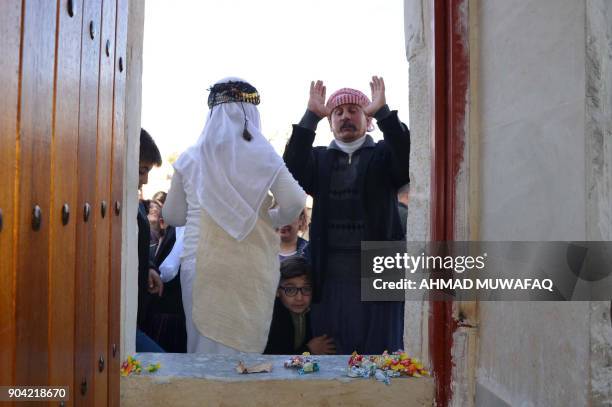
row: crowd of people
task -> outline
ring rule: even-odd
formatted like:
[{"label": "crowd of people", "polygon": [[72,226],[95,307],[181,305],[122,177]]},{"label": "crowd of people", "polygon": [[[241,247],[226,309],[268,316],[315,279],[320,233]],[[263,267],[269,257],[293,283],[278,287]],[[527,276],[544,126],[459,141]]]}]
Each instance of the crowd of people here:
[{"label": "crowd of people", "polygon": [[[273,354],[297,354],[307,351],[313,354],[373,354],[402,349],[404,305],[400,302],[361,302],[360,241],[402,240],[406,233],[407,188],[409,181],[410,132],[386,103],[384,80],[374,75],[370,83],[372,99],[356,89],[341,88],[326,99],[326,88],[321,80],[311,83],[306,112],[294,129],[281,158],[262,133],[258,108],[260,96],[256,88],[240,78],[223,78],[210,88],[207,120],[198,141],[177,158],[169,192],[158,191],[150,200],[141,200],[138,213],[139,241],[139,284],[136,351],[235,354],[241,352]],[[161,156],[153,139],[143,128],[140,138],[139,188],[148,181],[148,172],[162,163]],[[335,138],[328,146],[313,147],[317,124],[326,117]],[[376,143],[367,133],[373,131],[375,119],[385,139]],[[305,206],[307,194],[313,199],[311,219]]]}]

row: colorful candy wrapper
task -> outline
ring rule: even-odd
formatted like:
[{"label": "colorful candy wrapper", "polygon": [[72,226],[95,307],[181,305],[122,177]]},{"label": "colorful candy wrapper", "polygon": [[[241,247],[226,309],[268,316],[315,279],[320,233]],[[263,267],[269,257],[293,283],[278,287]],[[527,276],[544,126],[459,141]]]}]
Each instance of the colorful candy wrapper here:
[{"label": "colorful candy wrapper", "polygon": [[300,375],[303,374],[313,373],[319,371],[319,367],[318,360],[311,358],[309,353],[305,352],[300,356],[293,356],[289,359],[284,362],[284,368],[297,368]]},{"label": "colorful candy wrapper", "polygon": [[422,364],[417,359],[411,358],[403,351],[397,351],[390,355],[386,350],[381,356],[371,356],[367,357],[354,352],[349,359],[347,373],[348,377],[375,377],[376,379],[387,383],[391,377],[408,376],[417,377],[428,376],[429,372],[424,369]]},{"label": "colorful candy wrapper", "polygon": [[380,381],[387,385],[391,384],[390,383],[390,379],[388,375],[386,373],[379,369],[377,369],[375,373],[375,377],[377,381]]},{"label": "colorful candy wrapper", "polygon": [[142,369],[139,361],[133,357],[132,356],[128,356],[127,360],[123,362],[123,363],[120,368],[120,372],[122,376],[128,376],[132,374],[140,374]]},{"label": "colorful candy wrapper", "polygon": [[[120,372],[121,376],[138,375],[142,373],[142,367],[140,361],[132,356],[128,356],[128,358],[122,364],[120,368]],[[154,364],[150,364],[146,367],[146,371],[150,373],[156,372],[160,369],[161,365],[159,362]]]},{"label": "colorful candy wrapper", "polygon": [[354,378],[363,377],[365,378],[370,377],[370,373],[369,369],[364,368],[356,366],[350,366],[348,369],[348,376]]}]

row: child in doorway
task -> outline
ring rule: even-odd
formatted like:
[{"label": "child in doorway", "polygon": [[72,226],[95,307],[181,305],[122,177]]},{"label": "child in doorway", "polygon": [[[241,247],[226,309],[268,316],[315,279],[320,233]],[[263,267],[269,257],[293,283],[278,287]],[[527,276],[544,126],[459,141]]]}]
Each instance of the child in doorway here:
[{"label": "child in doorway", "polygon": [[304,232],[308,227],[308,222],[306,212],[306,207],[301,212],[298,218],[294,220],[291,224],[285,225],[277,229],[280,239],[279,261],[282,261],[287,258],[297,255],[301,256],[309,260],[309,242],[297,234],[300,232]]},{"label": "child in doorway", "polygon": [[335,347],[333,339],[325,335],[312,338],[309,310],[312,297],[312,287],[310,275],[310,267],[306,259],[300,256],[294,256],[286,259],[281,262],[280,270],[281,276],[276,296],[276,300],[267,344],[264,354],[277,354],[292,355],[307,352],[314,354],[335,354]]}]

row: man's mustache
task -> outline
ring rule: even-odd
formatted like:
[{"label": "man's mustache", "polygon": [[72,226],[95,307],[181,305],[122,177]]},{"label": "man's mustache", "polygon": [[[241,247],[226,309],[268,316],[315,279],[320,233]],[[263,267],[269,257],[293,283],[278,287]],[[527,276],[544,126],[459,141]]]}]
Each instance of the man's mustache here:
[{"label": "man's mustache", "polygon": [[348,123],[344,123],[341,127],[341,130],[347,129],[356,130],[356,126],[353,124],[349,122],[346,122]]}]

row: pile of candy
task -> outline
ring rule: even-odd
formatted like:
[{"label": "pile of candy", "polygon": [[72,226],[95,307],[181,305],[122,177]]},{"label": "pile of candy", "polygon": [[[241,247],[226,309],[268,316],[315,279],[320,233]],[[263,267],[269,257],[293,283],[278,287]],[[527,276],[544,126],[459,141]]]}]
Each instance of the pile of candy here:
[{"label": "pile of candy", "polygon": [[430,375],[428,371],[424,369],[422,364],[418,359],[410,358],[404,351],[398,351],[390,354],[386,350],[381,356],[368,356],[360,355],[354,352],[349,359],[347,373],[349,377],[374,377],[378,380],[383,382],[389,384],[391,377],[408,376],[418,377]]},{"label": "pile of candy", "polygon": [[[128,376],[134,374],[141,374],[142,368],[140,362],[135,358],[131,356],[128,356],[127,360],[122,363],[120,370],[121,376]],[[159,362],[155,364],[150,364],[146,367],[146,371],[150,373],[157,371],[161,366]]]},{"label": "pile of candy", "polygon": [[299,374],[303,374],[312,373],[319,371],[318,359],[311,358],[309,352],[305,352],[300,356],[293,356],[289,359],[284,362],[284,368],[297,368]]}]

